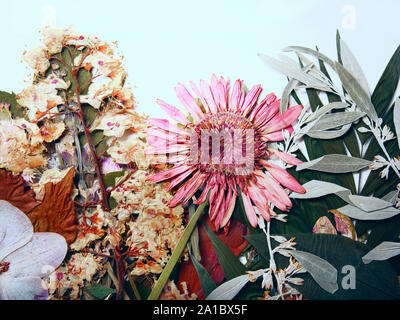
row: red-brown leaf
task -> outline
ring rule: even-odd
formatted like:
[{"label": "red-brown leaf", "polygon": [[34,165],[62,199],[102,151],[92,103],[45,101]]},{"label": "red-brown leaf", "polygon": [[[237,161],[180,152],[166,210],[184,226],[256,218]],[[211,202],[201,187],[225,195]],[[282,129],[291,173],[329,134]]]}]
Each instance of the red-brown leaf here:
[{"label": "red-brown leaf", "polygon": [[7,201],[25,213],[29,213],[36,207],[40,204],[35,200],[35,194],[33,190],[25,186],[23,178],[19,175],[15,175],[11,172],[0,168],[0,200],[4,200]]},{"label": "red-brown leaf", "polygon": [[75,169],[73,167],[61,181],[56,184],[50,182],[45,185],[45,195],[42,203],[33,210],[28,216],[32,222],[35,232],[54,232],[64,236],[68,244],[70,244],[75,240],[77,233],[77,227],[74,202],[71,199],[71,195],[73,183],[73,179],[75,174]]}]

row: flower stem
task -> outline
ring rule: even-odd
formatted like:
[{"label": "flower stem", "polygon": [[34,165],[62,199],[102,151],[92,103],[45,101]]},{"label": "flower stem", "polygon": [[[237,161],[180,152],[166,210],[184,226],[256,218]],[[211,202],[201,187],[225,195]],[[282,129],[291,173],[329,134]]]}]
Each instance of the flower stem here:
[{"label": "flower stem", "polygon": [[74,81],[78,110],[77,114],[81,121],[82,125],[87,141],[93,162],[99,183],[102,196],[101,203],[103,210],[108,211],[110,210],[108,203],[108,196],[104,182],[102,176],[99,163],[99,159],[96,152],[95,148],[92,142],[90,131],[86,124],[84,117],[82,106],[80,100],[80,92],[81,88],[79,86],[77,76],[78,78],[78,73],[80,66],[72,72],[72,76]]},{"label": "flower stem", "polygon": [[186,227],[175,249],[172,254],[170,259],[164,269],[161,275],[157,281],[151,293],[148,298],[148,300],[157,300],[159,297],[168,280],[170,275],[179,259],[189,239],[192,232],[196,225],[198,220],[202,214],[207,203],[209,198],[209,192],[206,199],[203,203],[202,202],[199,206]]}]

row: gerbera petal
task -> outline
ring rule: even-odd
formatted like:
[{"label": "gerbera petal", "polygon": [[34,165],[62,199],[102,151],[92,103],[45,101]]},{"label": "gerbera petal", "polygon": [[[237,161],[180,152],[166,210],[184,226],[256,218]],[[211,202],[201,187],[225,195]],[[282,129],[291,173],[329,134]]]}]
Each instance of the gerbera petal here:
[{"label": "gerbera petal", "polygon": [[171,180],[171,182],[168,187],[167,190],[170,191],[176,186],[182,182],[197,169],[196,168],[194,165],[192,168],[182,173],[176,177]]},{"label": "gerbera petal", "polygon": [[260,161],[270,174],[280,183],[284,186],[295,192],[300,193],[305,193],[306,191],[302,185],[291,175],[284,169],[274,164],[264,160]]},{"label": "gerbera petal", "polygon": [[147,181],[156,182],[160,182],[171,178],[181,174],[193,168],[193,166],[183,165],[176,167],[158,173],[151,176],[146,179]]},{"label": "gerbera petal", "polygon": [[219,187],[219,189],[215,202],[211,203],[210,201],[210,209],[209,211],[210,219],[213,223],[214,222],[215,227],[218,228],[221,221],[225,213],[226,208],[225,205],[225,188],[221,187]]},{"label": "gerbera petal", "polygon": [[262,89],[261,85],[255,85],[250,89],[246,95],[243,105],[241,109],[242,111],[242,115],[245,116],[250,112],[258,100],[259,97],[261,93]]},{"label": "gerbera petal", "polygon": [[164,119],[163,119],[152,118],[148,119],[148,122],[154,126],[162,129],[169,132],[172,132],[184,135],[189,135],[189,133],[175,125],[170,123],[168,120]]},{"label": "gerbera petal", "polygon": [[239,79],[235,81],[232,91],[231,96],[231,97],[228,109],[230,110],[228,111],[235,112],[237,109],[241,98],[242,92],[242,81]]},{"label": "gerbera petal", "polygon": [[179,109],[174,106],[168,104],[162,100],[161,99],[157,99],[157,104],[173,119],[179,123],[186,125],[190,123],[188,119],[185,116]]},{"label": "gerbera petal", "polygon": [[234,210],[236,203],[236,199],[237,197],[236,192],[232,192],[232,197],[228,203],[227,201],[227,208],[224,216],[220,224],[221,229],[222,228],[226,226],[228,222],[229,222]]},{"label": "gerbera petal", "polygon": [[218,109],[213,96],[211,90],[209,86],[205,80],[201,79],[200,82],[200,86],[202,95],[204,98],[208,106],[211,113],[217,113],[218,111]]},{"label": "gerbera petal", "polygon": [[152,156],[152,160],[156,162],[154,163],[171,163],[176,164],[182,162],[187,159],[187,156],[182,154],[170,155],[172,154],[165,154],[161,155],[154,155]]},{"label": "gerbera petal", "polygon": [[267,123],[261,130],[265,132],[266,133],[278,131],[291,125],[297,120],[303,109],[303,105],[299,105],[292,107],[287,110],[282,114],[278,114]]},{"label": "gerbera petal", "polygon": [[277,100],[272,103],[269,107],[264,106],[257,114],[254,121],[254,125],[261,128],[262,127],[267,123],[279,112],[280,100]]},{"label": "gerbera petal", "polygon": [[288,127],[278,131],[266,134],[261,135],[261,140],[264,141],[269,142],[267,141],[274,142],[280,141],[284,140],[283,134],[283,130],[287,130],[291,136],[294,130],[292,126],[290,126]]},{"label": "gerbera petal", "polygon": [[270,153],[273,154],[281,160],[286,163],[292,165],[298,165],[303,163],[303,161],[302,161],[297,158],[296,157],[284,152],[282,152],[273,148],[267,148]]},{"label": "gerbera petal", "polygon": [[200,196],[197,200],[193,201],[193,203],[197,205],[203,203],[206,199],[207,195],[211,188],[211,184],[209,181],[204,188],[204,190],[203,190],[201,195]]},{"label": "gerbera petal", "polygon": [[257,227],[257,223],[258,221],[256,212],[251,202],[250,198],[247,194],[243,193],[242,194],[242,198],[246,213],[246,215],[252,227]]},{"label": "gerbera petal", "polygon": [[263,192],[263,190],[259,188],[259,187],[252,183],[249,187],[249,195],[251,199],[254,203],[257,209],[263,218],[268,221],[270,220],[270,215],[269,213],[270,209],[268,203],[268,201],[270,197],[270,195]]},{"label": "gerbera petal", "polygon": [[168,206],[170,207],[174,207],[178,205],[179,203],[184,202],[191,198],[194,194],[201,186],[204,182],[207,176],[207,175],[202,173],[198,171],[183,185],[182,185],[174,196],[169,202]]},{"label": "gerbera petal", "polygon": [[183,105],[190,113],[192,115],[196,122],[199,122],[203,117],[203,113],[200,108],[196,101],[186,88],[186,87],[179,83],[178,84],[175,88],[175,91],[178,98]]},{"label": "gerbera petal", "polygon": [[170,144],[172,145],[167,144],[166,145],[162,145],[154,148],[145,150],[145,154],[147,155],[160,154],[175,153],[183,151],[189,151],[189,146],[188,146],[184,144]]},{"label": "gerbera petal", "polygon": [[287,210],[287,207],[291,207],[292,203],[287,193],[286,192],[275,179],[270,176],[263,173],[258,176],[257,182],[264,187],[262,191],[267,197],[269,201],[279,208],[280,210],[285,211]]},{"label": "gerbera petal", "polygon": [[207,103],[202,94],[194,82],[190,81],[190,84],[192,89],[195,93],[197,96],[201,101],[205,109],[207,108],[210,113],[211,111]]}]

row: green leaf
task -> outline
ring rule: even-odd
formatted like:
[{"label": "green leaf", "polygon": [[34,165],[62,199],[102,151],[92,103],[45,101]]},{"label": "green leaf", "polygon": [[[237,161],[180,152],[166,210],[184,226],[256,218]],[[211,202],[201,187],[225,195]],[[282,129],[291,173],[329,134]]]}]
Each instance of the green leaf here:
[{"label": "green leaf", "polygon": [[336,62],[336,69],[339,76],[344,87],[358,107],[369,116],[373,120],[375,121],[379,118],[369,96],[354,76],[340,64],[341,63]]},{"label": "green leaf", "polygon": [[386,260],[390,258],[395,256],[400,255],[400,243],[396,242],[382,242],[382,243],[373,249],[364,256],[362,257],[363,263],[367,264],[374,260],[383,261],[381,260]]},{"label": "green leaf", "polygon": [[377,114],[381,117],[386,113],[387,109],[390,105],[399,82],[400,72],[400,47],[399,45],[391,58],[375,88],[371,98],[372,102],[375,107]]},{"label": "green leaf", "polygon": [[[332,266],[338,270],[338,284],[339,288],[333,295],[322,289],[309,274],[302,274],[301,276],[304,280],[304,284],[300,286],[295,286],[307,299],[314,300],[357,300],[374,299],[378,300],[383,299],[400,299],[400,291],[395,271],[388,261],[374,261],[367,265],[362,262],[362,257],[372,249],[369,246],[342,236],[326,234],[298,234],[286,235],[282,235],[288,239],[294,235],[297,250],[305,251],[313,254],[329,262]],[[355,289],[344,289],[342,283],[346,281],[347,272],[342,273],[345,266],[351,266],[355,268]],[[266,243],[265,235],[259,234],[245,237],[251,244],[258,243],[255,247],[257,251],[261,254],[260,250],[264,250]],[[281,268],[281,264],[277,261],[278,268]],[[276,261],[281,255],[276,255]]]},{"label": "green leaf", "polygon": [[305,163],[298,165],[296,169],[297,171],[306,170],[304,169],[333,173],[339,173],[356,172],[368,166],[372,162],[360,158],[350,157],[345,155],[339,154],[329,154]]},{"label": "green leaf", "polygon": [[109,288],[100,284],[94,283],[95,284],[88,285],[86,288],[90,293],[93,296],[97,299],[103,300],[105,298],[109,295],[115,293],[116,291],[115,289]]},{"label": "green leaf", "polygon": [[189,241],[188,245],[190,257],[192,261],[200,280],[200,282],[203,292],[206,297],[214,290],[218,287],[216,285],[215,283],[210,275],[207,271],[199,262],[194,256],[192,253],[192,249]]},{"label": "green leaf", "polygon": [[115,187],[116,183],[116,178],[124,176],[125,172],[126,171],[115,171],[117,172],[112,172],[102,176],[104,184],[107,188],[110,187]]},{"label": "green leaf", "polygon": [[309,272],[309,273],[313,278],[320,286],[324,290],[332,294],[338,290],[337,279],[337,269],[325,260],[311,253],[298,250],[294,250],[289,253]]},{"label": "green leaf", "polygon": [[203,223],[208,236],[211,241],[217,257],[220,263],[224,273],[226,279],[230,280],[236,277],[243,275],[246,271],[244,266],[238,259],[229,249],[218,237],[210,228],[207,223]]},{"label": "green leaf", "polygon": [[232,300],[249,281],[249,277],[248,273],[243,275],[239,276],[225,282],[217,288],[207,296],[206,300]]},{"label": "green leaf", "polygon": [[191,234],[204,210],[205,207],[209,200],[209,192],[206,199],[202,204],[201,203],[198,207],[196,211],[186,227],[168,262],[160,276],[157,281],[151,293],[148,298],[148,300],[156,300],[160,295],[164,287],[168,280],[170,275],[179,259],[189,239]]},{"label": "green leaf", "polygon": [[16,95],[14,92],[10,93],[4,91],[0,91],[0,103],[10,104],[10,111],[14,119],[21,118],[25,118],[26,114],[26,109],[18,104]]}]

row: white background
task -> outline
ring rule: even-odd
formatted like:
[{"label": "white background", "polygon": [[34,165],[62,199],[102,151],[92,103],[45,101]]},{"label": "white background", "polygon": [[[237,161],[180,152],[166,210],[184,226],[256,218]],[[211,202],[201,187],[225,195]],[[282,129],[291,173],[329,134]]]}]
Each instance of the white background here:
[{"label": "white background", "polygon": [[19,92],[26,84],[28,71],[21,59],[22,52],[41,44],[39,31],[44,24],[55,23],[56,27],[62,28],[72,24],[76,29],[94,34],[110,42],[117,40],[124,57],[124,64],[129,75],[129,83],[134,89],[139,111],[158,117],[167,117],[159,109],[155,102],[158,97],[172,104],[179,104],[172,88],[179,82],[186,84],[191,80],[198,82],[199,78],[209,79],[212,73],[228,77],[233,81],[239,78],[243,79],[248,87],[259,83],[263,85],[265,94],[269,92],[281,93],[286,81],[284,76],[269,68],[257,57],[257,53],[264,53],[276,57],[283,47],[290,45],[301,45],[313,48],[317,45],[320,51],[336,59],[335,34],[337,29],[357,57],[367,77],[370,87],[374,88],[383,70],[399,43],[400,19],[400,0],[321,1],[311,0],[229,0],[173,0],[167,1],[157,0],[125,1],[121,0],[93,1],[82,0],[44,1],[14,1],[0,1],[0,39],[1,43],[0,62],[0,90]]}]

